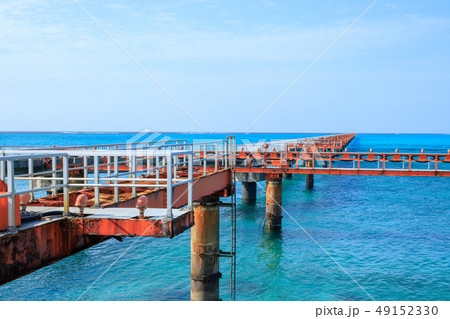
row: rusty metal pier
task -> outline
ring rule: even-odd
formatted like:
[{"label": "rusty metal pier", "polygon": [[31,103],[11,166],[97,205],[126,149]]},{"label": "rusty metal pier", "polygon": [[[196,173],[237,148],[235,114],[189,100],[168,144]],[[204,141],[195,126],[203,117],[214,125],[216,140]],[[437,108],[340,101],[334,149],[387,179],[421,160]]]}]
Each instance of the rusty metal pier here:
[{"label": "rusty metal pier", "polygon": [[256,182],[266,180],[266,215],[264,221],[265,228],[271,230],[281,229],[282,219],[282,180],[296,174],[306,175],[306,189],[312,190],[314,186],[314,175],[358,175],[381,176],[423,176],[450,177],[450,150],[446,153],[425,153],[423,149],[418,153],[400,153],[397,149],[391,153],[373,152],[372,148],[367,152],[348,152],[347,147],[357,134],[340,134],[336,135],[299,139],[265,142],[248,145],[238,145],[236,152],[236,164],[235,171],[238,181],[243,182],[242,197],[244,201],[253,201],[256,197]]},{"label": "rusty metal pier", "polygon": [[[140,236],[173,238],[191,227],[191,300],[219,300],[220,257],[231,258],[230,280],[231,300],[235,299],[236,271],[236,206],[235,181],[242,182],[243,201],[253,202],[256,198],[256,182],[266,180],[266,208],[264,226],[270,231],[282,228],[282,180],[296,174],[306,175],[306,188],[314,189],[314,175],[429,176],[450,177],[450,152],[441,154],[421,152],[415,153],[402,153],[396,150],[391,153],[370,152],[348,152],[347,147],[354,139],[355,133],[326,136],[266,142],[249,145],[237,145],[234,137],[212,142],[189,143],[184,140],[139,143],[65,147],[33,148],[2,148],[0,152],[0,284],[10,281],[56,261],[111,238]],[[231,207],[231,246],[223,251],[219,245],[220,207]],[[16,190],[16,181],[27,181],[27,190]],[[220,197],[230,197],[230,203],[221,202]]]},{"label": "rusty metal pier", "polygon": [[[202,207],[205,198],[230,197],[235,190],[231,172],[234,165],[234,137],[226,140],[202,143],[189,143],[177,141],[135,144],[125,147],[117,145],[90,146],[38,149],[3,149],[0,158],[0,176],[3,181],[0,196],[2,224],[0,224],[0,284],[4,283],[110,238],[121,238],[125,236],[174,237],[197,224],[193,233],[209,233],[207,221],[218,217],[219,205],[211,212],[201,212],[195,207]],[[219,250],[218,231],[207,236],[193,236],[192,270],[192,300],[218,300],[219,256],[231,258],[235,271],[235,244],[225,253]],[[216,243],[212,252],[212,260],[209,266],[197,268],[202,262],[204,252],[196,253],[196,248],[206,246],[211,235]],[[17,173],[16,162],[29,162],[27,173]],[[15,181],[28,180],[28,190],[16,191]],[[214,294],[207,294],[212,275],[217,279]],[[40,161],[46,169],[35,171],[35,160]],[[51,194],[40,198],[35,194],[45,191]],[[234,289],[235,279],[229,286]],[[210,268],[216,271],[212,274],[208,272]],[[235,237],[235,227],[231,234]],[[236,211],[233,205],[232,214]]]}]

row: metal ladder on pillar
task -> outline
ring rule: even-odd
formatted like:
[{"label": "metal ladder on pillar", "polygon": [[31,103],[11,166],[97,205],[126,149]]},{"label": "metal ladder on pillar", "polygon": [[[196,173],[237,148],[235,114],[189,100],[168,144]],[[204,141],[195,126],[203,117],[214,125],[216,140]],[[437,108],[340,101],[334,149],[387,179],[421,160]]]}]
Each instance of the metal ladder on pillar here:
[{"label": "metal ladder on pillar", "polygon": [[235,187],[236,183],[235,179],[234,168],[232,169],[233,173],[233,190],[234,188],[233,194],[231,197],[232,204],[231,211],[231,255],[230,284],[230,300],[235,301],[236,299],[236,236],[236,196],[236,189]]},{"label": "metal ladder on pillar", "polygon": [[235,166],[236,158],[235,153],[236,147],[235,136],[227,136],[227,140],[228,150],[225,151],[229,153],[228,161],[229,167],[232,172],[232,189],[233,193],[231,196],[231,203],[222,204],[225,206],[231,208],[231,243],[230,252],[222,252],[221,250],[219,256],[224,257],[228,257],[231,259],[230,264],[230,300],[232,301],[236,300],[236,241],[237,237],[236,232],[236,193],[235,189],[236,184],[235,175]]},{"label": "metal ladder on pillar", "polygon": [[236,299],[236,241],[237,237],[236,232],[236,222],[237,218],[236,209],[236,179],[235,175],[236,147],[236,140],[234,136],[230,136],[229,143],[230,154],[232,175],[233,189],[233,193],[231,197],[232,206],[231,209],[231,251],[230,282],[230,300],[235,301]]}]

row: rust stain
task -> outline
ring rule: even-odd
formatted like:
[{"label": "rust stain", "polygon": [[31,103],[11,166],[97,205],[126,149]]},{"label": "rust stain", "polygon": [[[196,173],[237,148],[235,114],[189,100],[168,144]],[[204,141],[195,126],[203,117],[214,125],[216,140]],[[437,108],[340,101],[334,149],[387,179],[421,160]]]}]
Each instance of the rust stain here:
[{"label": "rust stain", "polygon": [[0,285],[8,282],[42,267],[52,263],[98,243],[106,239],[104,236],[84,237],[76,232],[68,232],[63,230],[67,227],[68,219],[60,219],[40,226],[23,230],[15,234],[0,237]]}]

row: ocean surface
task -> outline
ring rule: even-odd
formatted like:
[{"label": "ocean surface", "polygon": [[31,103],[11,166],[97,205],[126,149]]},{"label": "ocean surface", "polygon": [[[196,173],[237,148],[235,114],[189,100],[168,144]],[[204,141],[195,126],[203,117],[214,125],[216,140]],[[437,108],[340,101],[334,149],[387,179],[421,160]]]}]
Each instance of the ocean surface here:
[{"label": "ocean surface", "polygon": [[[251,205],[240,202],[241,184],[237,183],[237,300],[370,300],[369,294],[376,300],[450,300],[450,178],[436,177],[338,176],[316,175],[313,191],[305,190],[305,176],[298,175],[289,180],[283,180],[283,206],[290,216],[284,214],[282,231],[277,234],[268,234],[260,229],[259,224],[265,212],[265,182],[259,182],[257,203]],[[122,300],[190,300],[190,230],[172,239],[127,238],[122,242],[112,239],[57,262],[0,287],[0,300]],[[394,135],[358,134],[348,147],[348,151],[394,151],[397,147],[400,152],[419,151],[446,153],[450,146],[450,135]],[[0,133],[0,145],[78,145],[116,143],[125,143],[133,138],[133,133]],[[321,134],[241,134],[235,134],[238,142],[254,142],[265,139],[297,138]],[[230,244],[230,225],[229,210],[224,207],[221,211],[221,248],[228,251]],[[197,141],[221,139],[230,134],[196,134],[164,133],[163,136]],[[220,295],[223,300],[229,300],[229,260],[224,258],[219,262],[222,274]],[[353,280],[334,262],[332,257],[355,279]]]}]

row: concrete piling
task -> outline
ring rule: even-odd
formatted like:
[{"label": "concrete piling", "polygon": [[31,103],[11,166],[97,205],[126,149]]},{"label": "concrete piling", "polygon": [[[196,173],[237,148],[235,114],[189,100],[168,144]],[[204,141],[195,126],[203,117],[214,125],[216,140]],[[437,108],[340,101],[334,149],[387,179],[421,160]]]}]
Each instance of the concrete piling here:
[{"label": "concrete piling", "polygon": [[256,182],[242,182],[242,201],[247,202],[255,202],[256,200],[256,196],[257,192],[256,187],[257,187]]},{"label": "concrete piling", "polygon": [[[306,177],[306,188],[309,189],[313,189],[314,185],[314,174],[307,174]],[[306,161],[306,167],[312,167],[312,161]]]},{"label": "concrete piling", "polygon": [[307,174],[306,177],[306,188],[309,189],[313,189],[314,185],[314,175],[312,174]]},{"label": "concrete piling", "polygon": [[220,219],[219,196],[204,197],[200,202],[193,202],[194,212],[194,225],[191,229],[191,300],[196,301],[215,301],[219,300],[219,279],[222,275],[219,271],[219,225]]},{"label": "concrete piling", "polygon": [[260,181],[265,180],[265,174],[257,173],[236,173],[235,175],[236,181],[242,182],[242,201],[249,203],[255,202],[257,193],[256,191],[257,187],[256,182]]},{"label": "concrete piling", "polygon": [[281,229],[282,209],[281,207],[282,203],[282,174],[266,174],[266,208],[265,225],[266,229],[271,230]]}]

